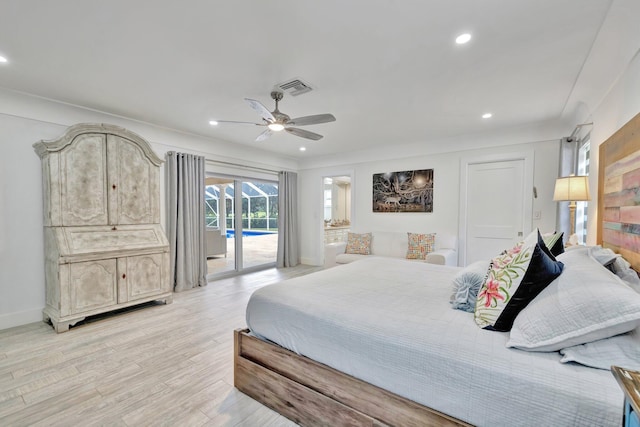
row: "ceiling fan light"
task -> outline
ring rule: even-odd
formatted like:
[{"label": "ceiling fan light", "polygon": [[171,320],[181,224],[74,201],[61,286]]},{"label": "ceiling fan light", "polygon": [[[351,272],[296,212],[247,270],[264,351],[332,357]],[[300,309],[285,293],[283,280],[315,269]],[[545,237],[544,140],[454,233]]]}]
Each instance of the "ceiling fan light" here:
[{"label": "ceiling fan light", "polygon": [[471,34],[467,33],[466,33],[459,35],[455,40],[457,44],[465,44],[471,40]]},{"label": "ceiling fan light", "polygon": [[279,123],[270,123],[267,127],[272,131],[277,131],[275,132],[281,131],[284,129],[284,125],[283,125]]},{"label": "ceiling fan light", "polygon": [[212,126],[217,126],[218,124],[218,122],[214,120],[210,120],[209,123]]}]

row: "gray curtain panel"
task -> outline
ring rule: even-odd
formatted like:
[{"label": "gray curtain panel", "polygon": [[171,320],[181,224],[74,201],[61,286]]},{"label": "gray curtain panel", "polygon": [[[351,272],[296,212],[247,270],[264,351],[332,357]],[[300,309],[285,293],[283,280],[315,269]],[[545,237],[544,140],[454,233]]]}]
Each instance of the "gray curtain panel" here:
[{"label": "gray curtain panel", "polygon": [[207,269],[205,243],[205,186],[204,182],[205,159],[201,156],[172,152],[168,152],[166,156],[166,174],[167,226],[167,233],[170,249],[170,278],[173,282],[173,289],[177,292],[208,284],[206,279]]},{"label": "gray curtain panel", "polygon": [[278,222],[278,236],[277,267],[291,267],[299,264],[299,245],[298,241],[299,235],[298,228],[297,205],[297,174],[293,172],[285,172],[283,171],[279,173]]},{"label": "gray curtain panel", "polygon": [[[575,142],[565,142],[565,140],[561,140],[560,145],[559,167],[558,176],[560,177],[567,176],[575,172],[576,164],[575,151],[576,153]],[[564,241],[566,242],[570,236],[570,227],[569,202],[556,202],[558,205],[556,223],[556,231],[560,232],[564,232]]]}]

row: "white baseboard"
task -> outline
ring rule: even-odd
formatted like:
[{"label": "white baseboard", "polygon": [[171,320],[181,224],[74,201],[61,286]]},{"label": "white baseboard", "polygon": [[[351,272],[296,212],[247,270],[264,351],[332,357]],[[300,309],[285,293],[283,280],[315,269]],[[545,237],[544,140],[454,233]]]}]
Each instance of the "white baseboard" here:
[{"label": "white baseboard", "polygon": [[301,257],[300,262],[305,265],[316,266],[323,266],[323,262],[318,260],[314,258],[302,258]]},{"label": "white baseboard", "polygon": [[6,329],[27,324],[32,323],[38,322],[43,320],[42,309],[43,308],[37,309],[11,313],[0,315],[0,330]]}]

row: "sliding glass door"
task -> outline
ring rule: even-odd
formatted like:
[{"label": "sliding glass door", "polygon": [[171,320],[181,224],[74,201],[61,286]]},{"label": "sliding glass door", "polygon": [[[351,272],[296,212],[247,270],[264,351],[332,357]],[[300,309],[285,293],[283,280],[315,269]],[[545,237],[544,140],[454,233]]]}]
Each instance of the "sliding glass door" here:
[{"label": "sliding glass door", "polygon": [[277,253],[278,231],[277,227],[278,207],[278,190],[277,183],[273,183],[249,181],[242,181],[242,251],[243,269],[269,264],[275,264]]},{"label": "sliding glass door", "polygon": [[[276,261],[277,252],[278,182],[215,177],[207,177],[205,195],[207,226],[207,247],[209,275],[221,275],[274,266]],[[219,249],[224,245],[224,253]]]}]

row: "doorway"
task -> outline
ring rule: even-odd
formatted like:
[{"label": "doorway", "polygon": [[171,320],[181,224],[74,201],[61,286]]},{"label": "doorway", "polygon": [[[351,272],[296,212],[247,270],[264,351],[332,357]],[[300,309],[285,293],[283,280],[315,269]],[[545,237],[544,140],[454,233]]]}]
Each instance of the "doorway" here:
[{"label": "doorway", "polygon": [[324,244],[330,243],[346,241],[348,233],[351,227],[351,177],[346,175],[332,176],[323,178]]},{"label": "doorway", "polygon": [[210,176],[205,179],[205,215],[207,227],[206,234],[206,241],[208,276],[215,278],[232,274],[276,266],[278,231],[278,183],[274,181],[251,180],[233,177]]},{"label": "doorway", "polygon": [[460,265],[467,265],[476,261],[489,259],[518,243],[530,232],[532,225],[533,153],[518,154],[487,157],[482,159],[462,161],[461,170],[461,197],[460,202],[461,210],[459,230],[461,242]]}]

